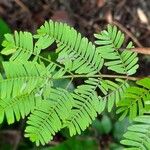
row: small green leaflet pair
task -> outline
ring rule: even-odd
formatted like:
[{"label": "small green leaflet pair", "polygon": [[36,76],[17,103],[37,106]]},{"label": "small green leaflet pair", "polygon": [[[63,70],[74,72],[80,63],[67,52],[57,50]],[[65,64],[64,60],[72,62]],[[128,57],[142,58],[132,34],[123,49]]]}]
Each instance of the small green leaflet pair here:
[{"label": "small green leaflet pair", "polygon": [[[87,128],[97,116],[97,115],[102,113],[106,108],[109,112],[115,107],[119,107],[117,112],[122,114],[121,118],[129,114],[123,99],[126,89],[130,86],[128,82],[128,76],[135,74],[138,67],[138,58],[136,53],[128,50],[128,49],[133,48],[132,41],[127,45],[122,52],[119,49],[123,48],[124,40],[124,34],[114,26],[108,25],[107,29],[95,35],[96,39],[95,44],[89,41],[86,37],[82,37],[74,28],[62,23],[54,22],[50,20],[49,22],[46,21],[37,31],[37,35],[33,35],[29,32],[15,31],[14,35],[8,34],[5,35],[5,39],[1,45],[5,48],[0,52],[4,55],[10,55],[9,61],[2,62],[4,70],[1,74],[0,85],[0,115],[1,124],[6,116],[8,124],[13,123],[29,115],[27,122],[27,126],[25,130],[25,136],[30,138],[31,141],[36,143],[37,146],[41,144],[44,145],[53,139],[54,135],[63,128],[68,128],[71,136],[79,134]],[[48,48],[53,44],[57,44],[56,52],[58,56],[55,62],[52,57],[43,57],[43,50]],[[67,89],[69,85],[75,78],[85,78],[84,84],[78,86],[73,91],[69,92]],[[60,79],[69,79],[70,82],[65,89],[55,86],[54,82]],[[108,78],[113,77],[113,75],[106,75],[102,73],[102,69],[104,66],[119,78],[113,80],[105,79]],[[131,118],[144,113],[146,111],[142,111],[142,113],[131,113]],[[121,75],[126,78],[124,81]],[[145,104],[142,108],[145,109]]]}]

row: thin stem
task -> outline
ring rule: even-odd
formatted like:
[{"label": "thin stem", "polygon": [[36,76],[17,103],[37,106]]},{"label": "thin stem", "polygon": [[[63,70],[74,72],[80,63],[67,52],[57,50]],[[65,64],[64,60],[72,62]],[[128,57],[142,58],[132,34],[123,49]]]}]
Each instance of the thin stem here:
[{"label": "thin stem", "polygon": [[135,44],[139,47],[144,47],[142,45],[134,35],[127,29],[121,24],[120,23],[116,21],[112,21],[113,24],[119,27],[122,31],[126,33],[126,35],[127,35],[135,42],[133,43],[137,43]]},{"label": "thin stem", "polygon": [[[74,75],[72,72],[68,71],[67,72],[71,75],[66,75],[61,78],[71,78],[71,82],[73,79],[74,78],[91,78],[89,77],[94,78],[119,78],[135,81],[140,79],[144,77],[134,77],[119,75],[113,75],[103,74],[89,75],[82,74],[80,75]],[[48,62],[53,63],[59,67],[62,68],[64,67],[50,60],[39,55],[38,57]]]},{"label": "thin stem", "polygon": [[74,78],[72,77],[68,84],[67,83],[66,90],[67,90],[72,82]]},{"label": "thin stem", "polygon": [[[46,61],[54,64],[60,68],[64,68],[65,69],[64,67],[58,64],[57,63],[50,60],[39,55],[38,56],[39,58]],[[66,70],[66,72],[67,72],[73,76],[73,73],[71,72]],[[35,56],[36,56],[36,55],[35,54]]]},{"label": "thin stem", "polygon": [[[37,55],[36,53],[32,52],[32,55],[37,56],[37,57],[50,63],[52,63],[59,67],[60,68],[66,69],[65,68],[57,63],[50,60],[41,56],[42,55]],[[72,75],[73,75],[73,73],[67,70],[65,71],[67,72]],[[29,54],[30,52],[30,51],[26,49],[25,53],[27,51]],[[21,47],[16,47],[16,49],[19,49]],[[22,50],[23,50],[23,49],[22,48]]]},{"label": "thin stem", "polygon": [[30,10],[29,9],[22,1],[18,0],[14,0],[23,10],[31,14]]},{"label": "thin stem", "polygon": [[94,75],[68,75],[61,77],[64,78],[91,78],[89,77],[94,78],[119,78],[126,79],[134,81],[141,79],[142,78],[136,77],[132,77],[119,75],[115,75],[101,74],[100,75],[98,74]]}]

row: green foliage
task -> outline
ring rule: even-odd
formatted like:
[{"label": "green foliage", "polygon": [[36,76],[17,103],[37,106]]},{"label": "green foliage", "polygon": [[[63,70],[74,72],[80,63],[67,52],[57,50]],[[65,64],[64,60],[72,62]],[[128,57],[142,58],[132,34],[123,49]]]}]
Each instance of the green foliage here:
[{"label": "green foliage", "polygon": [[[29,115],[27,122],[27,126],[25,130],[25,136],[29,138],[32,142],[35,142],[37,146],[41,144],[44,145],[54,138],[56,133],[65,128],[69,130],[70,136],[80,134],[91,124],[94,119],[106,109],[110,112],[114,108],[119,106],[118,113],[123,112],[122,118],[127,115],[129,107],[124,104],[129,104],[128,101],[132,101],[135,102],[139,109],[144,108],[144,110],[149,109],[147,102],[148,97],[146,93],[149,89],[149,83],[147,86],[147,81],[139,81],[138,84],[143,86],[142,90],[138,88],[129,88],[127,96],[127,103],[122,100],[126,89],[130,86],[128,80],[130,75],[135,74],[138,67],[137,61],[138,61],[137,53],[126,50],[133,47],[131,41],[122,52],[120,50],[124,42],[124,35],[114,26],[109,25],[107,29],[103,31],[99,34],[95,34],[97,46],[84,37],[73,28],[66,24],[50,21],[44,24],[37,30],[37,34],[33,35],[28,32],[17,32],[16,30],[14,34],[6,34],[2,46],[4,47],[1,53],[10,57],[8,62],[3,61],[3,67],[4,71],[1,73],[0,86],[0,111],[2,115],[0,117],[0,122],[1,124],[6,116],[8,124],[14,123],[16,119],[18,121],[22,118]],[[56,44],[56,60],[49,55],[48,57],[44,57],[43,52],[44,49],[48,49],[52,44]],[[69,89],[75,78],[81,78],[84,80],[83,84],[79,85],[75,88]],[[130,113],[131,118],[144,113],[145,111],[141,110],[138,114],[135,106],[131,106]],[[109,75],[103,74],[102,69],[103,66],[117,74]],[[55,83],[66,79],[68,82],[65,88],[64,86]],[[135,100],[135,90],[137,89],[141,91],[136,95],[143,99]],[[106,117],[102,125],[109,124],[109,120]],[[111,124],[109,130],[104,129],[107,134],[111,129]],[[115,80],[111,80],[106,78],[115,78]],[[143,100],[145,105],[142,108]],[[120,74],[126,75],[122,77]]]},{"label": "green foliage", "polygon": [[121,141],[121,143],[128,146],[130,148],[125,148],[128,149],[145,150],[150,149],[150,139],[149,135],[150,131],[149,132],[150,126],[150,121],[149,123],[150,116],[148,115],[150,111],[150,78],[145,78],[136,82],[137,84],[137,86],[133,86],[127,89],[127,90],[125,94],[125,98],[117,104],[120,108],[117,111],[117,113],[121,113],[121,119],[122,119],[127,115],[129,115],[129,118],[134,120],[134,124],[128,127],[128,131],[124,134],[124,137],[125,139]]},{"label": "green foliage", "polygon": [[133,86],[127,89],[126,94],[125,92],[124,98],[118,103],[119,109],[118,107],[117,113],[121,114],[120,120],[121,119],[122,119],[127,115],[129,115],[129,118],[132,119],[139,115],[143,115],[145,113],[150,110],[150,78],[145,78],[136,82],[138,86]]},{"label": "green foliage", "polygon": [[30,141],[36,142],[36,145],[39,145],[39,143],[42,143],[43,145],[51,140],[56,132],[57,132],[63,127],[63,123],[66,121],[69,116],[71,112],[71,108],[73,107],[73,99],[70,93],[65,90],[59,89],[49,89],[49,91],[48,95],[44,93],[44,100],[39,100],[37,105],[33,112],[28,119],[29,119],[27,122],[28,125],[25,131],[26,131],[26,135],[25,136],[30,138],[32,140]]},{"label": "green foliage", "polygon": [[116,122],[114,124],[113,135],[116,140],[119,141],[121,140],[123,135],[127,130],[127,128],[126,130],[127,126],[128,126],[132,123],[129,119],[128,121],[128,118],[123,119],[125,120],[120,121],[116,120]]},{"label": "green foliage", "polygon": [[[117,27],[115,26],[108,25],[107,30],[102,31],[100,34],[95,34],[95,36],[97,39],[98,40],[94,42],[98,45],[99,45],[97,48],[98,52],[100,53],[103,58],[107,60],[108,61],[103,64],[108,67],[108,69],[116,72],[122,74],[131,75],[135,73],[138,67],[137,60],[138,62],[137,54],[133,52],[124,50],[124,51],[120,53],[120,52],[117,50],[121,48],[124,42],[124,34],[117,30]],[[131,41],[127,46],[126,48],[133,48],[133,45]]]},{"label": "green foliage", "polygon": [[50,22],[45,22],[45,23],[37,32],[38,34],[34,37],[38,38],[47,36],[57,43],[57,47],[56,52],[60,54],[58,54],[57,62],[58,62],[65,65],[65,68],[70,71],[75,71],[75,73],[82,74],[89,74],[87,73],[93,74],[97,73],[102,68],[103,64],[103,60],[93,44],[90,42],[89,42],[87,38],[81,36],[81,34],[79,33],[74,29],[65,24],[49,21]]},{"label": "green foliage", "polygon": [[0,28],[1,26],[0,33],[0,44],[2,43],[4,36],[3,38],[4,34],[9,33],[11,33],[11,30],[7,23],[1,18],[0,19]]},{"label": "green foliage", "polygon": [[117,79],[116,77],[115,82],[109,80],[105,80],[100,78],[97,79],[93,78],[90,78],[84,82],[88,85],[83,85],[81,86],[87,88],[87,86],[92,89],[95,90],[97,88],[99,89],[104,96],[103,97],[99,97],[100,99],[103,98],[106,103],[103,103],[103,105],[106,105],[107,102],[107,106],[108,110],[109,113],[112,109],[115,103],[116,105],[122,97],[124,92],[129,86],[129,85],[126,81],[119,79]]},{"label": "green foliage", "polygon": [[66,141],[61,144],[59,144],[59,145],[52,148],[44,149],[41,150],[61,150],[59,149],[64,150],[68,149],[71,150],[98,150],[97,142],[93,139],[89,139],[85,140],[85,136],[84,139],[77,137],[78,138],[72,138]]},{"label": "green foliage", "polygon": [[93,127],[98,130],[96,131],[100,134],[106,134],[110,133],[110,132],[112,129],[112,123],[109,117],[105,115],[104,115],[101,120],[101,121],[97,119],[93,122],[92,127]]},{"label": "green foliage", "polygon": [[145,115],[143,116],[138,116],[138,117],[134,119],[135,124],[132,125],[128,127],[128,131],[124,134],[124,137],[125,139],[121,141],[121,143],[128,146],[129,147],[124,149],[127,150],[149,150],[150,148],[150,117],[149,115]]},{"label": "green foliage", "polygon": [[[36,63],[31,62],[27,62],[24,64],[17,62],[3,62],[4,71],[5,73],[5,77],[1,76],[0,83],[0,94],[1,92],[0,99],[0,123],[2,123],[4,119],[4,115],[6,116],[8,124],[15,123],[15,117],[18,122],[22,116],[22,118],[23,118],[29,114],[34,108],[37,100],[38,100],[40,96],[41,95],[37,96],[36,95],[39,90],[39,89],[45,80],[44,79],[46,69],[40,65]],[[14,67],[15,71],[11,69]]]},{"label": "green foliage", "polygon": [[32,43],[34,43],[32,34],[28,32],[24,32],[20,31],[20,32],[15,31],[14,34],[14,36],[10,34],[5,34],[5,39],[2,44],[5,48],[0,52],[5,55],[13,54],[10,59],[12,61],[21,61],[21,62],[29,60],[29,59],[33,54],[35,57],[34,59],[36,60],[42,49],[44,49],[51,45],[53,41],[51,41],[51,39],[45,36],[38,39],[35,44]]}]

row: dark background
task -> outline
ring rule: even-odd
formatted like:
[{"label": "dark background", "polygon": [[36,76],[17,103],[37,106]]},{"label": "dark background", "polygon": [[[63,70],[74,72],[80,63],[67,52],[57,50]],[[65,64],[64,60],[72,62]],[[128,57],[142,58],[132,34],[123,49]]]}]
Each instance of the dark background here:
[{"label": "dark background", "polygon": [[[150,47],[150,0],[0,0],[0,17],[8,26],[10,32],[17,30],[29,31],[35,33],[37,28],[44,23],[45,20],[53,19],[59,21],[68,23],[92,41],[94,41],[94,37],[93,34],[99,32],[106,27],[107,24],[109,23],[117,25],[126,35],[126,41],[132,40],[136,47]],[[98,118],[88,130],[83,133],[83,135],[75,137],[70,139],[65,135],[63,134],[67,132],[57,134],[53,141],[46,146],[48,148],[37,148],[30,142],[26,139],[23,138],[24,120],[11,126],[9,126],[5,123],[0,126],[0,150],[15,150],[30,149],[51,150],[50,146],[57,146],[52,150],[56,149],[63,150],[85,150],[121,150],[122,148],[119,143],[123,133],[125,130],[129,121],[127,120],[118,123],[113,117],[113,113],[109,115],[106,113],[104,113],[103,117]],[[143,55],[139,54],[140,60],[139,62],[140,68],[135,76],[143,76],[150,75],[150,57],[147,55]],[[0,24],[0,32],[2,33],[5,27]]]}]

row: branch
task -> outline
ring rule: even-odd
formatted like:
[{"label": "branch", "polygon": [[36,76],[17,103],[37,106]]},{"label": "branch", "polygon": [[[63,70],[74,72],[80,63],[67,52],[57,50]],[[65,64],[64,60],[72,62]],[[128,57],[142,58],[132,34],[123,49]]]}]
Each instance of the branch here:
[{"label": "branch", "polygon": [[116,21],[112,21],[112,25],[113,24],[119,27],[122,31],[126,33],[126,35],[130,37],[138,47],[144,47],[142,45],[134,35],[127,29],[121,24],[120,23]]},{"label": "branch", "polygon": [[[143,48],[145,47],[141,48],[133,48],[129,49],[129,50],[139,53],[143,54],[150,55],[150,48],[147,47]],[[127,50],[128,50],[128,49],[127,48]]]},{"label": "branch", "polygon": [[64,78],[72,78],[70,79],[75,78],[91,78],[89,77],[94,78],[120,78],[134,81],[144,78],[146,77],[133,77],[118,75],[113,75],[103,74],[99,74],[97,75],[68,75],[61,77]]},{"label": "branch", "polygon": [[25,11],[29,13],[30,13],[30,11],[26,5],[21,1],[19,0],[15,0],[16,3]]}]

